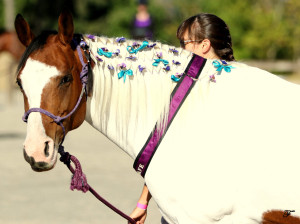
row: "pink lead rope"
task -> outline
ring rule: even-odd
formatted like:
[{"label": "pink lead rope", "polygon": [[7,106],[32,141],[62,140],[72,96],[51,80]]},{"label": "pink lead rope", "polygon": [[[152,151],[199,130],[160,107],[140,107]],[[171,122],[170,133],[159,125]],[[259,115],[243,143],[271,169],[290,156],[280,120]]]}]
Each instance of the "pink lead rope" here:
[{"label": "pink lead rope", "polygon": [[[115,212],[128,221],[133,224],[136,224],[136,221],[121,211],[111,204],[97,193],[87,182],[86,176],[85,175],[82,171],[80,163],[76,157],[64,151],[64,148],[61,144],[59,147],[59,152],[61,156],[60,161],[64,163],[69,169],[73,174],[73,176],[71,182],[70,189],[73,190],[75,189],[81,191],[85,193],[89,191],[100,201]],[[75,165],[75,170],[71,165],[71,160]]]}]

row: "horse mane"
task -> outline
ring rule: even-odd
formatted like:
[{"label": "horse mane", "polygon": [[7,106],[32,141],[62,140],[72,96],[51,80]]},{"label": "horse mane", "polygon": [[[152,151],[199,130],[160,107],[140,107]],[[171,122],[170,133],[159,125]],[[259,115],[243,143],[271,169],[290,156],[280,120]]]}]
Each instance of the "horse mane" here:
[{"label": "horse mane", "polygon": [[[120,142],[126,142],[127,135],[137,130],[134,128],[138,126],[149,128],[148,125],[158,121],[158,128],[162,128],[166,124],[169,108],[171,94],[173,89],[177,83],[171,80],[171,76],[183,73],[193,54],[185,50],[157,42],[148,41],[150,46],[157,44],[153,47],[148,47],[141,50],[136,53],[130,54],[127,50],[136,42],[141,45],[142,41],[128,40],[120,43],[114,38],[100,37],[94,36],[90,39],[88,35],[84,37],[91,51],[91,57],[95,63],[94,71],[94,82],[90,113],[93,118],[98,120],[93,122],[102,133],[114,132],[108,126],[108,122],[117,118],[119,122],[116,126],[121,129],[115,133],[123,133],[123,136],[119,136]],[[132,70],[133,76],[126,76],[126,79],[122,78],[118,79],[118,74],[121,70],[118,65],[125,63],[127,70]],[[166,70],[164,65],[161,63],[157,66],[153,66],[154,59],[157,59],[157,53],[162,53],[162,59],[169,61],[170,70]],[[105,48],[110,52],[120,51],[119,55],[114,55],[110,58],[104,56],[100,56],[96,51],[101,48]],[[144,71],[139,70],[139,66],[144,66]],[[130,127],[129,124],[135,124],[135,127]],[[130,60],[130,56],[136,58]],[[128,127],[126,131],[122,127]]]}]

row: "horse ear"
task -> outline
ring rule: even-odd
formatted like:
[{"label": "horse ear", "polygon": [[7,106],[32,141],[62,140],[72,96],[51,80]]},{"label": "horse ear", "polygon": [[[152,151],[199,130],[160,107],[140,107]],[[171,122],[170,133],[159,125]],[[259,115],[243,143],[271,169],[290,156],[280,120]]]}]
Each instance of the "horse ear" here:
[{"label": "horse ear", "polygon": [[21,43],[26,47],[28,47],[31,42],[34,38],[34,35],[31,30],[29,25],[26,21],[22,16],[23,15],[18,14],[16,17],[15,22],[15,26],[16,32]]},{"label": "horse ear", "polygon": [[70,11],[66,10],[65,10],[60,14],[58,24],[58,35],[60,40],[64,45],[69,44],[70,44],[73,38],[74,28],[72,15]]}]

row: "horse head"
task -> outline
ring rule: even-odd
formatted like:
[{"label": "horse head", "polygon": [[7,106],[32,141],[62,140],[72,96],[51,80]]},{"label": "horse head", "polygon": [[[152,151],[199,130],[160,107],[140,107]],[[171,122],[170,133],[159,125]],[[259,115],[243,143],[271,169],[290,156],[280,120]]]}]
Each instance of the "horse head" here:
[{"label": "horse head", "polygon": [[[25,111],[35,108],[39,108],[56,116],[63,117],[70,113],[74,108],[81,94],[82,86],[80,75],[82,65],[73,42],[73,35],[74,29],[72,16],[69,12],[65,11],[60,14],[58,22],[58,32],[54,31],[44,32],[35,37],[29,25],[21,15],[17,15],[15,21],[15,26],[18,37],[22,44],[27,48],[20,62],[17,75],[17,82],[23,94]],[[33,170],[38,171],[44,171],[52,169],[55,165],[57,158],[58,147],[67,132],[80,126],[84,120],[86,109],[86,101],[85,96],[78,105],[77,109],[72,115],[61,121],[60,125],[52,118],[39,111],[31,111],[35,113],[27,114],[27,135],[23,147],[25,160],[30,164]]]}]

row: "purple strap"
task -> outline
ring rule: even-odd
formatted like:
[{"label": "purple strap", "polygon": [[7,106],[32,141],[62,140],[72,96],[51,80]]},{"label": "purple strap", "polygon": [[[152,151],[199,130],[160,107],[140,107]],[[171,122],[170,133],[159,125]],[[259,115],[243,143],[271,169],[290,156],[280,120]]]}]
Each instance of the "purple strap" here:
[{"label": "purple strap", "polygon": [[181,79],[175,88],[172,93],[172,97],[170,105],[170,109],[168,118],[167,127],[162,131],[158,132],[156,126],[153,133],[151,133],[149,137],[144,146],[138,155],[134,163],[133,167],[140,175],[144,177],[147,169],[159,145],[177,113],[181,106],[193,87],[195,83],[195,79],[199,77],[202,70],[207,60],[197,55],[193,55],[193,56],[183,75]]}]

